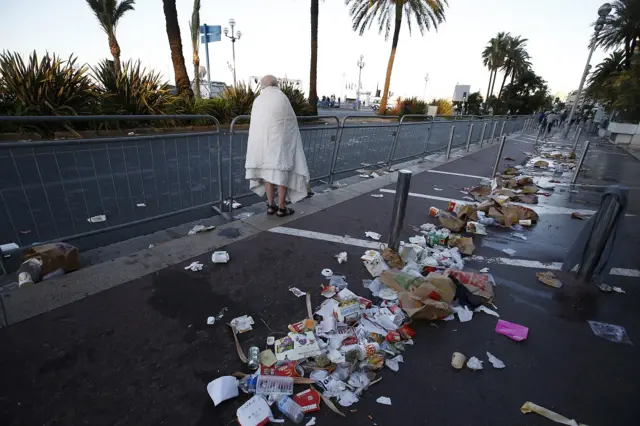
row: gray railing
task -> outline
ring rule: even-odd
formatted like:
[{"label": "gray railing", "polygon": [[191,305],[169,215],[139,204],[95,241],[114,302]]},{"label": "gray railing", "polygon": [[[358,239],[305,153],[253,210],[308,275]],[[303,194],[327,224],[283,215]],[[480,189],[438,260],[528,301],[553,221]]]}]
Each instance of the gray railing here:
[{"label": "gray railing", "polygon": [[[195,120],[212,122],[215,129],[200,132],[172,133],[0,143],[0,244],[15,242],[22,248],[41,243],[79,238],[159,219],[210,206],[220,213],[231,210],[231,202],[252,195],[245,179],[245,163],[250,116],[238,116],[232,122],[228,132],[222,131],[215,117],[203,115],[175,116],[6,117],[0,117],[0,121],[26,124],[56,122],[86,122]],[[348,116],[341,120],[335,116],[300,117],[300,130],[312,180],[330,183],[361,168],[388,168],[397,163],[439,152],[449,152],[452,148],[497,141],[501,135],[525,129],[528,117],[469,117],[453,120],[437,120],[427,115],[406,115],[402,117]],[[228,144],[220,141],[221,136],[228,136]]]}]

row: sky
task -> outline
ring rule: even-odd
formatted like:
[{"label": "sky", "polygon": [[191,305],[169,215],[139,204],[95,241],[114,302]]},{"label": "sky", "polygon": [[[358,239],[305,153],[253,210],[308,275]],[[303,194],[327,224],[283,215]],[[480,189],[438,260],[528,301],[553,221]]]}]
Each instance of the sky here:
[{"label": "sky", "polygon": [[[481,53],[490,38],[502,31],[527,38],[533,70],[547,81],[552,95],[565,94],[577,88],[588,53],[588,42],[601,0],[449,0],[445,22],[422,37],[415,27],[410,35],[405,21],[402,28],[391,81],[393,95],[433,98],[451,98],[456,84],[470,84],[472,92],[479,90],[485,97],[490,73],[482,64]],[[226,26],[232,17],[243,36],[236,43],[236,65],[238,80],[268,74],[302,80],[303,88],[308,91],[310,52],[310,0],[202,0],[201,23]],[[0,50],[16,51],[25,56],[35,49],[40,54],[48,51],[67,57],[73,53],[81,63],[94,64],[110,55],[107,39],[85,0],[0,0]],[[382,89],[391,46],[373,27],[361,37],[352,30],[350,16],[343,0],[325,0],[320,2],[318,46],[318,95],[343,95],[345,85],[358,80],[358,58],[363,54],[365,65],[362,72],[363,90]],[[144,66],[157,70],[173,83],[174,78],[161,0],[136,0],[135,11],[128,12],[116,28],[122,59],[140,59]],[[232,75],[228,65],[232,60],[232,43],[222,35],[223,41],[209,44],[212,80],[232,83]],[[189,74],[193,77],[192,54],[188,23],[191,17],[193,0],[176,0],[184,54]],[[593,67],[608,54],[597,49],[592,60]],[[200,46],[201,65],[205,58],[204,46]],[[425,74],[429,76],[425,91]],[[495,85],[500,85],[500,75]]]}]

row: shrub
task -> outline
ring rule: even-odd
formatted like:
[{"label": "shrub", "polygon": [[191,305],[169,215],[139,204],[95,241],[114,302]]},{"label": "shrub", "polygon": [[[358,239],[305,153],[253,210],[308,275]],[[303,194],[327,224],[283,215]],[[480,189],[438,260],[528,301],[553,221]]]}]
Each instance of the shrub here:
[{"label": "shrub", "polygon": [[102,98],[101,108],[104,113],[111,114],[134,115],[159,114],[165,114],[169,104],[174,101],[176,97],[170,94],[166,83],[162,82],[160,74],[153,71],[148,71],[142,67],[140,61],[128,61],[124,63],[120,74],[116,75],[114,64],[112,60],[103,60],[96,67],[92,68],[93,77],[96,81],[99,92]]},{"label": "shrub", "polygon": [[[229,105],[228,101],[222,98],[215,98],[207,99],[195,98],[179,97],[167,107],[167,114],[197,114],[210,115],[218,119],[221,124],[228,123],[231,121],[230,105]],[[211,120],[202,120],[193,124],[204,125],[212,125]]]},{"label": "shrub", "polygon": [[95,112],[99,95],[94,84],[88,75],[86,67],[76,65],[77,59],[72,55],[65,61],[54,55],[45,54],[40,60],[34,50],[26,64],[19,54],[4,51],[0,56],[0,73],[2,80],[2,93],[0,102],[4,104],[2,108],[21,115],[83,115]]},{"label": "shrub", "polygon": [[431,103],[431,105],[436,106],[437,106],[437,115],[452,115],[452,103],[449,101],[445,99],[434,99]]},{"label": "shrub", "polygon": [[404,116],[410,114],[427,114],[427,105],[425,101],[420,100],[416,97],[401,99],[403,98],[399,97],[396,102],[396,104],[392,111],[392,115]]},{"label": "shrub", "polygon": [[240,81],[235,87],[227,87],[221,92],[221,97],[229,106],[230,119],[239,115],[249,115],[251,111],[252,105],[259,92],[258,88],[254,89],[250,85]]},{"label": "shrub", "polygon": [[307,116],[313,113],[311,106],[306,98],[305,99],[304,93],[299,90],[294,83],[286,80],[284,80],[279,83],[280,90],[286,95],[289,100],[296,115],[301,116]]}]

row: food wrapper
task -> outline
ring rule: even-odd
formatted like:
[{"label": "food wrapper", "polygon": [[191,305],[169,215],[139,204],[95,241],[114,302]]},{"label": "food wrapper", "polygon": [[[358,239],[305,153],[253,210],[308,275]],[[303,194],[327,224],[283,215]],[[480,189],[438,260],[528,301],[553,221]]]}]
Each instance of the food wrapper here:
[{"label": "food wrapper", "polygon": [[408,316],[413,319],[421,319],[434,320],[446,318],[448,316],[452,313],[450,305],[445,302],[426,299],[424,303],[413,298],[410,292],[400,292],[399,297],[400,305],[407,315]]},{"label": "food wrapper", "polygon": [[390,248],[385,248],[382,252],[382,257],[386,262],[389,267],[398,269],[402,269],[405,265],[403,260],[398,253]]},{"label": "food wrapper", "polygon": [[438,218],[441,226],[450,230],[454,232],[461,232],[464,230],[466,223],[462,220],[450,214],[451,213],[441,212]]},{"label": "food wrapper", "polygon": [[[464,237],[457,235],[451,235],[449,239],[448,243],[450,247],[457,247],[462,254],[468,255],[472,255],[475,250],[475,246],[471,237]],[[474,221],[469,223],[475,223]],[[468,223],[467,226],[468,229]]]},{"label": "food wrapper", "polygon": [[382,257],[380,253],[374,250],[367,250],[361,258],[366,268],[373,277],[379,277],[384,271],[389,269],[389,267]]},{"label": "food wrapper", "polygon": [[462,271],[453,269],[446,269],[443,275],[454,278],[468,289],[473,294],[483,298],[489,302],[493,302],[495,296],[494,295],[493,287],[487,274],[478,273],[466,271]]}]

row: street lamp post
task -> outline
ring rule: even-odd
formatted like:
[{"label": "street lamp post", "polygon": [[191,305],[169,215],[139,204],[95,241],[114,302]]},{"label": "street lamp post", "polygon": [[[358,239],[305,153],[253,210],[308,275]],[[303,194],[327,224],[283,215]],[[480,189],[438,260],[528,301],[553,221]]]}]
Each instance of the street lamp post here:
[{"label": "street lamp post", "polygon": [[423,95],[423,99],[426,103],[426,92],[427,84],[429,79],[429,75],[430,74],[426,73],[424,79],[425,82],[424,86]]},{"label": "street lamp post", "polygon": [[563,133],[563,139],[567,139],[571,122],[573,119],[576,112],[576,108],[579,103],[585,81],[589,71],[591,58],[596,46],[596,40],[606,21],[606,17],[611,12],[612,6],[608,3],[604,3],[598,10],[599,17],[596,22],[595,29],[595,33],[590,48],[589,54],[587,60],[580,82],[576,95],[576,99],[572,106],[568,119],[567,119]]},{"label": "street lamp post", "polygon": [[233,74],[234,88],[236,85],[236,71],[235,48],[235,42],[241,38],[242,33],[239,31],[235,32],[234,28],[236,23],[233,18],[229,20],[229,25],[231,28],[231,35],[228,35],[229,31],[227,27],[224,28],[224,35],[232,41],[232,46],[233,68]]},{"label": "street lamp post", "polygon": [[362,69],[365,65],[364,61],[363,60],[363,55],[360,55],[360,57],[357,63],[357,65],[359,68],[359,77],[357,91],[357,107],[359,111],[360,109],[360,97],[361,81],[361,77]]}]

